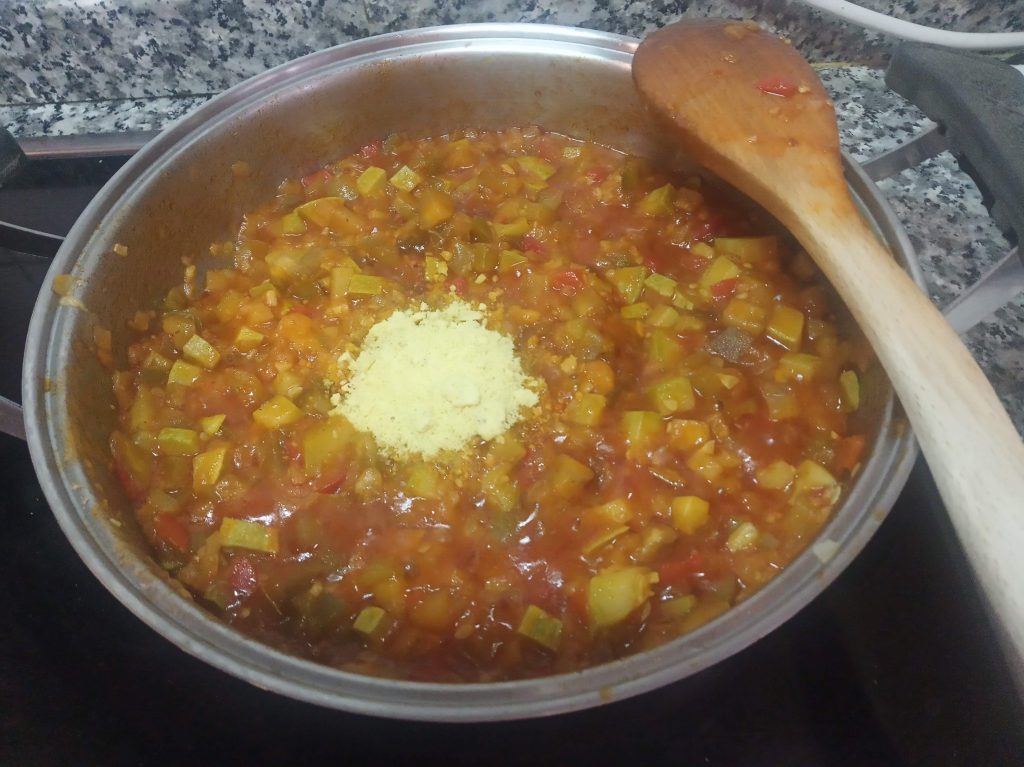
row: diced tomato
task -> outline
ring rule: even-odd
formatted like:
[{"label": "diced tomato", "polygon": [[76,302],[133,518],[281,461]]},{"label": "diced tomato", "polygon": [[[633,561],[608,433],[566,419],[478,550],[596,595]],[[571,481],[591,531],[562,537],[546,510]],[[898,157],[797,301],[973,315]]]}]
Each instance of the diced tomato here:
[{"label": "diced tomato", "polygon": [[714,298],[723,298],[732,294],[736,289],[738,282],[738,278],[732,278],[730,279],[722,280],[712,285],[710,291]]},{"label": "diced tomato", "polygon": [[230,572],[230,584],[237,594],[245,596],[252,594],[256,586],[256,573],[254,564],[250,557],[243,556],[235,559],[232,564]]},{"label": "diced tomato", "polygon": [[129,471],[119,463],[115,463],[114,468],[114,472],[116,477],[131,501],[140,501],[145,495],[145,490],[137,484]]},{"label": "diced tomato", "polygon": [[695,226],[691,233],[692,240],[713,240],[717,235],[721,234],[727,223],[727,217],[713,213],[705,219]]},{"label": "diced tomato", "polygon": [[304,187],[308,187],[318,183],[324,183],[331,178],[332,174],[327,169],[323,169],[302,177],[301,182]]},{"label": "diced tomato", "polygon": [[453,286],[457,295],[462,296],[466,295],[467,285],[466,280],[462,277],[455,277],[445,282],[445,287],[450,290]]},{"label": "diced tomato", "polygon": [[571,269],[567,269],[552,274],[549,279],[549,285],[552,290],[565,296],[570,297],[575,296],[583,285],[583,278],[579,272]]},{"label": "diced tomato", "polygon": [[189,551],[190,536],[184,524],[173,514],[159,514],[154,517],[153,528],[156,537],[162,542],[184,552]]},{"label": "diced tomato", "polygon": [[610,172],[610,168],[599,166],[586,170],[585,176],[594,183],[599,183],[607,178]]},{"label": "diced tomato", "polygon": [[364,146],[359,150],[359,154],[365,159],[371,161],[381,153],[383,148],[383,142],[378,140],[370,143]]},{"label": "diced tomato", "polygon": [[348,475],[347,467],[339,469],[320,478],[316,486],[319,493],[326,494],[332,494],[337,492],[343,486]]},{"label": "diced tomato", "polygon": [[680,584],[695,574],[700,573],[704,566],[704,559],[698,550],[694,549],[686,559],[670,561],[657,567],[660,582],[667,584]]},{"label": "diced tomato", "polygon": [[297,304],[290,307],[289,312],[291,313],[295,313],[304,315],[308,317],[312,317],[313,313],[312,309],[304,305]]},{"label": "diced tomato", "polygon": [[860,461],[866,445],[866,441],[864,435],[852,435],[839,441],[836,452],[836,468],[841,471],[851,471]]},{"label": "diced tomato", "polygon": [[522,249],[527,252],[534,253],[543,256],[547,254],[547,248],[545,244],[531,235],[527,234],[522,237],[521,240]]},{"label": "diced tomato", "polygon": [[797,92],[797,84],[787,77],[777,76],[772,76],[766,77],[757,83],[757,88],[761,91],[767,94],[784,97],[789,97],[793,95]]}]

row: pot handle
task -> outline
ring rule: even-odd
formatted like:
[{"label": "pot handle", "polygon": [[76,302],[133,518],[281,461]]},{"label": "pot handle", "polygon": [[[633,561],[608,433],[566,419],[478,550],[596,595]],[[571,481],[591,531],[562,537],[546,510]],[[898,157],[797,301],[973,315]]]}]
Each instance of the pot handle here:
[{"label": "pot handle", "polygon": [[[24,163],[26,158],[14,137],[5,129],[0,126],[0,187],[16,173]],[[8,434],[22,439],[26,438],[25,429],[21,406],[5,397],[0,396],[0,432]]]},{"label": "pot handle", "polygon": [[0,432],[5,433],[23,440],[26,439],[25,426],[21,406],[6,397],[0,396]]}]

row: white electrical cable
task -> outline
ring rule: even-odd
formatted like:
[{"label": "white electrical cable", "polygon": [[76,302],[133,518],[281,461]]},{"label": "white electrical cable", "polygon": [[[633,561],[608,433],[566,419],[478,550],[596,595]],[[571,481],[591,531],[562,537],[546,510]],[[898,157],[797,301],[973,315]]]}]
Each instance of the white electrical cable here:
[{"label": "white electrical cable", "polygon": [[882,13],[870,10],[845,0],[801,0],[801,2],[861,26],[904,39],[948,47],[975,50],[1006,50],[1024,47],[1024,32],[972,33],[938,29],[895,18]]}]

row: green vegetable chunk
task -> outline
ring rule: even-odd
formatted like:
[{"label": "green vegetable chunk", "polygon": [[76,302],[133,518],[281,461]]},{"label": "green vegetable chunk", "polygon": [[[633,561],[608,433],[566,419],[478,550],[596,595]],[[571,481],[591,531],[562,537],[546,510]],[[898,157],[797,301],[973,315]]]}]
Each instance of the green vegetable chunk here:
[{"label": "green vegetable chunk", "polygon": [[225,547],[234,547],[275,554],[279,551],[278,533],[276,529],[268,527],[258,523],[228,517],[223,519],[219,530],[220,534],[221,545]]}]

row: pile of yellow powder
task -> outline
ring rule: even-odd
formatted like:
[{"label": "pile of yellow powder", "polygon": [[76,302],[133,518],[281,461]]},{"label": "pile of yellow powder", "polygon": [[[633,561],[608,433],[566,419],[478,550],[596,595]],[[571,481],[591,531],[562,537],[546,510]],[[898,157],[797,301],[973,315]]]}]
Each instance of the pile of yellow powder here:
[{"label": "pile of yellow powder", "polygon": [[536,382],[525,375],[510,338],[484,326],[485,313],[460,300],[455,300],[442,309],[399,310],[370,329],[356,358],[344,353],[338,363],[350,372],[340,394],[333,397],[334,413],[343,415],[358,429],[372,434],[383,451],[399,460],[416,454],[428,458],[445,451],[458,450],[477,438],[488,440],[498,437],[521,418],[523,409],[537,405]]}]

